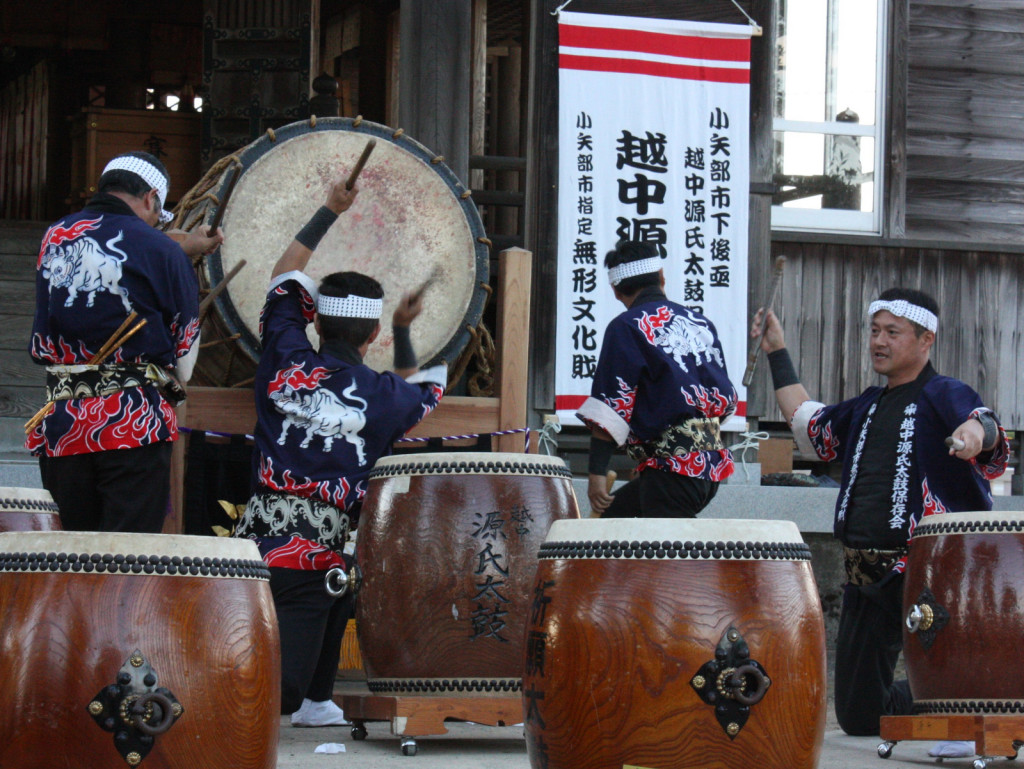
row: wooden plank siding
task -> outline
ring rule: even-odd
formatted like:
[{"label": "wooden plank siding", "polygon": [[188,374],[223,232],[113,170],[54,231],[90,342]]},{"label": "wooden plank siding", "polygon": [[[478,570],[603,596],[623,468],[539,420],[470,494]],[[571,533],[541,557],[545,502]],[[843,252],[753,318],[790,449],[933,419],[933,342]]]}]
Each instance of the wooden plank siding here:
[{"label": "wooden plank siding", "polygon": [[[812,398],[829,403],[851,397],[882,380],[873,372],[868,354],[869,328],[866,312],[869,304],[882,290],[896,285],[924,290],[936,297],[940,307],[939,329],[931,360],[939,372],[962,379],[976,389],[1009,429],[1024,429],[1024,389],[1018,374],[1024,361],[1024,297],[1020,296],[1024,275],[1024,259],[1020,255],[985,251],[962,251],[862,244],[812,243],[776,240],[771,252],[787,256],[778,311],[801,378]],[[771,390],[759,379],[748,392],[748,412],[768,421],[782,421]]]},{"label": "wooden plank siding", "polygon": [[[954,0],[909,0],[906,35],[907,81],[904,112],[906,121],[905,230],[907,238],[956,240],[962,243],[1019,243],[1024,222],[1024,57],[1024,7],[1012,0],[977,0],[967,4]],[[894,136],[896,144],[904,137]]]},{"label": "wooden plank siding", "polygon": [[45,369],[33,363],[27,351],[35,305],[35,266],[41,240],[47,226],[42,223],[3,221],[0,225],[0,417],[29,418],[44,402]]}]

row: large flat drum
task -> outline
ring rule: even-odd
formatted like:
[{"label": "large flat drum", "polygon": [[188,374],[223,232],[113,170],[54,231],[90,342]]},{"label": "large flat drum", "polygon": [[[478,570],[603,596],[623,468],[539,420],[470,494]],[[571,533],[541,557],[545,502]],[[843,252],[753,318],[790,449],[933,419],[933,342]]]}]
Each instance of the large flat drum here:
[{"label": "large flat drum", "polygon": [[533,454],[465,452],[419,454],[381,458],[373,469],[359,522],[356,553],[364,578],[357,600],[357,623],[361,653],[370,691],[381,694],[452,696],[519,696],[522,671],[521,651],[538,551],[552,522],[579,516],[569,470],[560,458]]},{"label": "large flat drum", "polygon": [[621,769],[625,766],[674,769],[815,769],[821,749],[826,716],[825,645],[821,607],[810,566],[810,553],[794,524],[788,521],[664,519],[592,520],[554,522],[541,549],[524,648],[523,698],[528,752],[533,769]]},{"label": "large flat drum", "polygon": [[5,703],[0,712],[0,766],[7,768],[106,769],[121,766],[172,769],[225,766],[234,769],[274,769],[280,719],[280,654],[276,616],[269,588],[269,573],[252,541],[236,539],[169,535],[62,532],[20,533],[0,533],[0,673]]},{"label": "large flat drum", "polygon": [[[376,140],[375,148],[357,182],[360,192],[355,205],[326,233],[306,271],[317,281],[330,272],[355,270],[380,280],[385,292],[381,334],[369,349],[365,362],[378,371],[393,367],[393,337],[389,322],[402,294],[431,282],[424,295],[424,311],[411,328],[413,346],[421,363],[454,362],[481,318],[488,279],[488,248],[480,216],[467,190],[438,156],[399,131],[372,122],[345,118],[323,118],[290,124],[261,137],[239,153],[242,171],[224,213],[225,244],[207,259],[207,283],[216,284],[243,259],[247,263],[214,303],[225,334],[240,334],[236,347],[242,358],[258,361],[260,347],[256,331],[272,268],[302,226],[324,202],[332,184],[353,168],[369,140]],[[202,351],[200,369],[225,349],[221,346]],[[222,199],[230,180],[225,170],[216,190],[216,200]],[[209,220],[216,205],[203,212]]]},{"label": "large flat drum", "polygon": [[1015,511],[937,513],[924,517],[915,529],[908,557],[903,596],[904,608],[903,652],[916,712],[924,714],[1024,714],[1024,671],[1016,654],[1024,632],[1024,514]]}]

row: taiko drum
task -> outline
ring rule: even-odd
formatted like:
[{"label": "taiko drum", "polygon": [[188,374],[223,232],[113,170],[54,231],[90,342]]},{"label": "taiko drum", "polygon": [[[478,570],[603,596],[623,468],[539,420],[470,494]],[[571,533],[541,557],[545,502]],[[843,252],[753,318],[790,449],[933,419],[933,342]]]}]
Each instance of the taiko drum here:
[{"label": "taiko drum", "polygon": [[785,521],[666,519],[590,519],[554,523],[541,550],[528,618],[524,658],[523,699],[528,752],[533,769],[621,769],[625,766],[667,769],[815,769],[821,749],[826,716],[825,647],[822,611],[810,564],[810,552],[793,523]]},{"label": "taiko drum", "polygon": [[1019,663],[1018,648],[1024,635],[1024,514],[1004,511],[946,513],[925,516],[915,529],[908,557],[903,596],[904,611],[903,654],[917,713],[1024,713],[1024,669]]},{"label": "taiko drum", "polygon": [[0,713],[0,766],[100,769],[122,766],[168,769],[221,766],[236,769],[274,769],[280,717],[280,653],[276,617],[269,588],[269,573],[252,541],[190,536],[61,532],[0,533],[0,673],[5,701]]},{"label": "taiko drum", "polygon": [[356,612],[360,647],[370,690],[382,694],[450,696],[519,696],[526,612],[537,564],[537,553],[552,522],[580,516],[568,469],[561,459],[545,455],[466,452],[394,456],[381,459],[372,472],[359,523],[356,552],[363,576]]},{"label": "taiko drum", "polygon": [[21,531],[53,531],[62,529],[57,506],[49,492],[43,489],[15,487],[0,487],[0,532]]}]

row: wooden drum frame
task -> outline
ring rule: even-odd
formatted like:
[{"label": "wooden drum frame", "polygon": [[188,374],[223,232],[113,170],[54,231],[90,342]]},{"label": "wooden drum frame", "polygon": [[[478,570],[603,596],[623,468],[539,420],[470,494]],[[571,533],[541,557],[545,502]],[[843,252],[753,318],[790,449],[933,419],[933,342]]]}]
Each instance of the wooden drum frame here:
[{"label": "wooden drum frame", "polygon": [[1024,717],[1024,671],[1016,657],[1017,646],[1024,637],[1024,514],[1006,511],[937,514],[924,517],[913,532],[904,585],[903,651],[916,714],[1013,714]]},{"label": "wooden drum frame", "polygon": [[0,766],[105,769],[122,765],[161,769],[221,766],[236,769],[275,769],[280,712],[280,654],[276,616],[269,588],[269,573],[255,545],[247,540],[171,535],[58,532],[26,533],[0,533],[0,681],[4,681],[5,706],[0,712]]},{"label": "wooden drum frame", "polygon": [[17,487],[0,487],[0,532],[19,531],[57,531],[62,530],[58,507],[49,492],[44,489]]},{"label": "wooden drum frame", "polygon": [[825,644],[821,606],[810,565],[810,552],[793,523],[786,521],[666,519],[587,519],[553,523],[540,554],[524,652],[523,702],[528,751],[533,769],[620,769],[624,766],[668,769],[815,769],[821,749],[826,717]]},{"label": "wooden drum frame", "polygon": [[483,697],[518,697],[521,684],[521,651],[538,550],[552,522],[580,516],[565,461],[548,455],[467,452],[399,455],[380,459],[372,471],[359,522],[356,552],[363,578],[355,609],[360,647],[371,693],[384,695]]}]

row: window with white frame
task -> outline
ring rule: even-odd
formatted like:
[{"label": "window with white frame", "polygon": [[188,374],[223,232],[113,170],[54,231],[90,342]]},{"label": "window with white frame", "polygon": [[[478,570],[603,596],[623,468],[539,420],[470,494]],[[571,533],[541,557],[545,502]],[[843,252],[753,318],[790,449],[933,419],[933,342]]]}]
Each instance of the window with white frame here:
[{"label": "window with white frame", "polygon": [[885,36],[888,0],[780,0],[776,99],[774,118],[774,165],[772,228],[873,233],[881,232],[884,159]]}]

